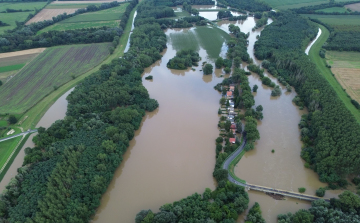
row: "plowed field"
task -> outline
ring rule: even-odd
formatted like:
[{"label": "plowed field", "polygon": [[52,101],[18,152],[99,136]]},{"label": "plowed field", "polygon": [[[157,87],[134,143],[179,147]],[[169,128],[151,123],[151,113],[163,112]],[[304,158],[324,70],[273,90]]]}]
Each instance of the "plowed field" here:
[{"label": "plowed field", "polygon": [[109,51],[110,43],[102,43],[100,44],[79,45],[56,47],[48,48],[33,60],[14,77],[1,87],[0,96],[0,113],[23,113],[47,95],[71,79],[84,73],[100,63],[109,55]]},{"label": "plowed field", "polygon": [[77,9],[78,8],[73,8],[69,9],[43,9],[25,24],[28,25],[32,23],[38,22],[46,20],[52,20],[52,17],[55,17],[61,14],[65,13],[70,14],[74,13]]}]

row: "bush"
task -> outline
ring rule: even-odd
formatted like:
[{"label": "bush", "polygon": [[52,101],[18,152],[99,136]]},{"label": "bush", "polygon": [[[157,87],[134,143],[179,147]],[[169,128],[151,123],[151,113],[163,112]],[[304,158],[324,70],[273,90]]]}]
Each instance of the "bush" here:
[{"label": "bush", "polygon": [[147,80],[152,80],[154,78],[152,77],[154,76],[150,75],[144,78]]},{"label": "bush", "polygon": [[210,64],[206,64],[203,69],[203,73],[206,75],[212,74],[213,72],[213,66]]},{"label": "bush", "polygon": [[222,57],[218,57],[215,63],[215,67],[218,69],[222,68],[223,64],[224,61]]},{"label": "bush", "polygon": [[221,137],[217,137],[216,142],[217,143],[222,143],[223,142],[223,138]]},{"label": "bush", "polygon": [[352,99],[351,102],[357,109],[360,109],[360,104],[356,101]]},{"label": "bush", "polygon": [[298,188],[298,190],[300,193],[304,193],[306,190],[306,188],[302,187],[300,188]]},{"label": "bush", "polygon": [[227,67],[224,69],[224,70],[226,74],[229,74],[231,72],[231,68]]},{"label": "bush", "polygon": [[254,85],[252,90],[254,91],[252,92],[257,92],[258,86],[256,85]]},{"label": "bush", "polygon": [[18,120],[17,119],[14,115],[10,115],[8,120],[10,124],[14,124],[17,123]]},{"label": "bush", "polygon": [[321,197],[323,197],[324,196],[326,191],[325,188],[320,187],[320,188],[316,190],[316,196]]},{"label": "bush", "polygon": [[278,96],[282,94],[280,87],[278,85],[272,90],[271,95],[272,96]]}]

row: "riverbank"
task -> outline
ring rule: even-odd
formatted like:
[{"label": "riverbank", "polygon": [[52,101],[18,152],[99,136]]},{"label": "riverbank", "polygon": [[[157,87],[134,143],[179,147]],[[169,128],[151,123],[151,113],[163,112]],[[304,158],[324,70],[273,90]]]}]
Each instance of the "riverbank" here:
[{"label": "riverbank", "polygon": [[[48,128],[51,124],[57,120],[65,117],[66,113],[66,106],[60,115],[54,115],[54,113],[58,113],[60,109],[55,109],[52,114],[49,114],[47,118],[41,122],[40,122],[52,106],[62,97],[66,94],[66,96],[62,99],[66,101],[67,93],[79,83],[91,74],[99,70],[103,64],[107,64],[111,62],[111,60],[115,59],[123,55],[126,45],[128,41],[132,25],[133,18],[136,10],[136,8],[132,10],[132,11],[123,34],[120,38],[119,43],[113,54],[109,55],[110,56],[97,66],[85,73],[63,85],[40,101],[20,118],[20,121],[25,119],[20,126],[24,129],[43,127]],[[2,180],[6,178],[5,176],[8,169],[16,169],[22,165],[22,162],[17,162],[15,167],[12,166],[16,156],[20,151],[24,149],[23,145],[28,141],[23,139],[17,148],[18,143],[14,147],[10,148],[12,151],[16,149],[16,151],[10,160],[7,164],[7,166],[1,174],[0,177],[0,182],[3,183]],[[6,185],[9,182],[5,182]]]},{"label": "riverbank", "polygon": [[322,32],[319,38],[314,44],[311,48],[309,52],[309,56],[312,62],[314,62],[322,76],[326,79],[336,92],[340,99],[342,100],[346,107],[353,115],[359,124],[360,124],[360,110],[356,109],[350,100],[352,100],[347,96],[349,95],[345,92],[340,84],[333,75],[330,69],[326,67],[326,59],[324,59],[319,56],[319,52],[323,45],[329,37],[330,34],[328,30],[323,26],[319,24],[317,24],[321,30]]}]

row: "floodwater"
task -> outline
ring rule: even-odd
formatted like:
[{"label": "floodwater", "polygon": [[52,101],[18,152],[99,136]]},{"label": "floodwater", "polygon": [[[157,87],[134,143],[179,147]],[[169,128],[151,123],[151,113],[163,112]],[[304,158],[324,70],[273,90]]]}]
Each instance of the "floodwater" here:
[{"label": "floodwater", "polygon": [[318,33],[315,39],[310,42],[305,51],[305,54],[308,55],[310,50],[313,45],[317,40],[320,36],[322,32],[320,28],[319,29]]},{"label": "floodwater", "polygon": [[[166,67],[167,62],[175,56],[176,52],[172,46],[172,37],[177,34],[182,34],[184,29],[165,31],[168,38],[168,47],[163,53],[163,58],[145,70],[143,77],[143,83],[152,98],[157,99],[160,105],[158,109],[153,112],[148,112],[142,123],[140,129],[135,132],[135,138],[130,142],[130,146],[124,156],[123,162],[116,171],[113,179],[102,199],[93,222],[121,222],[128,223],[133,222],[137,213],[143,209],[151,209],[157,213],[160,206],[179,200],[196,192],[203,193],[206,188],[215,189],[215,184],[212,174],[215,163],[215,140],[219,133],[217,125],[219,119],[217,112],[221,96],[213,87],[222,80],[220,70],[216,70],[215,75],[203,75],[201,68],[202,61],[212,61],[216,58],[208,58],[205,50],[201,47],[199,53],[202,58],[196,71],[188,70],[171,70]],[[144,80],[147,75],[152,75],[154,79],[150,81]]]},{"label": "floodwater", "polygon": [[[216,11],[203,11],[201,12],[200,10],[199,15],[200,16],[201,16],[205,18],[211,20],[209,21],[217,20],[217,16],[218,12]],[[231,14],[234,16],[236,16],[245,15],[238,12],[233,12],[232,10]]]},{"label": "floodwater", "polygon": [[[318,180],[318,175],[313,171],[304,167],[305,162],[301,159],[300,155],[302,144],[300,140],[300,129],[297,127],[302,115],[306,113],[306,110],[301,110],[291,102],[296,95],[294,90],[290,93],[273,77],[265,71],[265,75],[269,77],[274,82],[282,87],[282,95],[278,97],[271,97],[271,91],[272,89],[262,84],[257,74],[252,74],[249,78],[250,86],[259,85],[257,93],[254,93],[256,105],[262,105],[264,109],[263,113],[264,119],[258,122],[258,128],[261,139],[255,143],[255,149],[246,153],[235,168],[235,173],[238,177],[247,181],[248,183],[291,191],[298,191],[298,187],[306,187],[306,194],[314,195],[317,188],[327,186]],[[288,212],[295,212],[300,209],[310,207],[310,202],[302,201],[296,199],[286,198],[286,200],[275,200],[263,193],[253,191],[249,191],[250,203],[249,208],[257,201],[260,205],[262,210],[263,216],[268,223],[277,222],[276,217],[279,214],[284,214]],[[245,33],[250,32],[249,40],[248,53],[257,65],[262,63],[255,58],[253,47],[257,39],[256,36],[261,34],[262,29],[252,30],[255,25],[255,21],[253,17],[248,17],[247,21],[231,22],[231,23],[239,26],[241,31]],[[223,21],[219,23],[220,28],[228,32],[229,21]],[[327,191],[325,197],[335,197],[340,191]],[[238,222],[244,222],[245,217],[243,215],[239,217]],[[268,24],[272,22],[269,18]],[[271,150],[275,151],[273,154]]]},{"label": "floodwater", "polygon": [[[74,88],[72,88],[59,98],[48,110],[40,120],[36,127],[36,128],[40,127],[44,127],[46,128],[50,127],[52,123],[53,123],[57,120],[62,119],[65,117],[68,102],[67,102],[66,98]],[[24,149],[28,147],[33,147],[35,146],[32,140],[36,133],[34,133],[28,138],[23,147],[19,152],[9,169],[0,183],[0,193],[4,190],[6,186],[10,181],[10,179],[14,177],[17,173],[17,169],[21,167],[23,163],[25,155]]]}]

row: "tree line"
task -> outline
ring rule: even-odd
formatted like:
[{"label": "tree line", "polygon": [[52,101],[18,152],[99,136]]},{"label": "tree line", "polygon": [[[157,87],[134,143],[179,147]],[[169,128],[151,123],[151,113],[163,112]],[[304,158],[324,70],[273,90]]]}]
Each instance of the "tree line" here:
[{"label": "tree line", "polygon": [[[114,59],[108,64],[102,65],[99,71],[92,74],[77,86],[68,97],[68,108],[66,117],[53,123],[48,129],[39,128],[38,135],[34,137],[35,147],[25,149],[26,156],[22,167],[18,169],[18,173],[6,187],[5,191],[0,196],[0,222],[88,222],[98,206],[102,195],[106,190],[113,176],[115,170],[119,165],[130,141],[134,136],[134,132],[139,126],[146,111],[152,111],[158,107],[158,102],[150,98],[146,89],[142,84],[141,74],[145,68],[161,58],[160,54],[166,46],[166,37],[159,24],[155,23],[149,23],[135,27],[131,36],[129,51],[121,58]],[[135,0],[127,7],[131,10],[138,4]],[[142,7],[138,7],[138,15],[143,14]],[[149,4],[148,0],[141,4]]]},{"label": "tree line", "polygon": [[59,45],[89,43],[112,42],[115,36],[120,36],[122,33],[126,23],[122,21],[127,21],[127,17],[129,16],[129,11],[125,11],[121,19],[120,27],[111,28],[104,26],[105,27],[72,30],[60,31],[51,31],[37,35],[37,32],[44,28],[71,17],[88,12],[97,11],[119,6],[119,2],[114,1],[110,3],[102,3],[100,6],[90,5],[83,9],[79,9],[74,13],[69,15],[65,13],[52,18],[52,20],[47,20],[35,23],[25,26],[21,23],[17,23],[17,27],[13,30],[8,31],[0,36],[0,52],[7,52],[28,49],[42,47],[49,47]]},{"label": "tree line", "polygon": [[158,6],[167,6],[172,7],[180,5],[183,5],[185,2],[190,5],[215,5],[215,2],[211,0],[155,0],[155,5]]},{"label": "tree line", "polygon": [[317,28],[304,18],[288,11],[284,11],[275,14],[276,20],[262,31],[262,34],[255,45],[255,54],[258,59],[268,59],[272,67],[276,69],[279,76],[283,78],[288,83],[294,87],[301,101],[308,109],[309,113],[303,116],[301,123],[299,125],[301,129],[301,138],[304,143],[301,154],[302,158],[307,162],[307,166],[317,172],[321,181],[343,186],[345,181],[344,178],[350,174],[357,174],[360,167],[360,139],[358,136],[360,133],[360,127],[353,116],[347,109],[334,90],[322,75],[318,72],[316,66],[308,58],[303,51],[305,44],[317,34]]},{"label": "tree line", "polygon": [[224,6],[229,6],[238,9],[246,10],[252,12],[260,12],[267,11],[271,10],[271,7],[266,3],[262,1],[254,0],[244,0],[240,1],[234,0],[218,0],[218,4],[219,3]]}]

